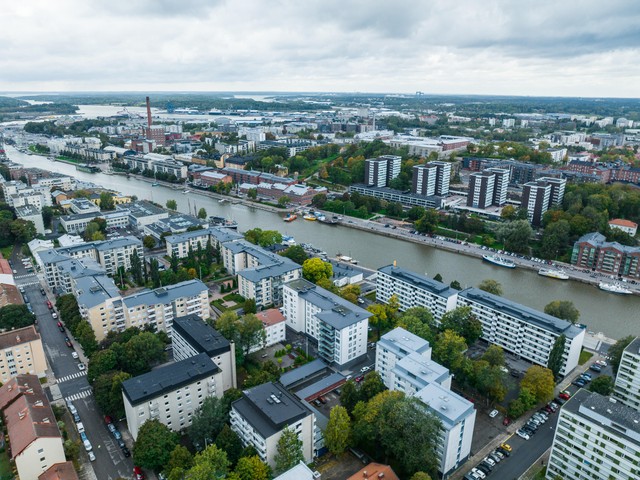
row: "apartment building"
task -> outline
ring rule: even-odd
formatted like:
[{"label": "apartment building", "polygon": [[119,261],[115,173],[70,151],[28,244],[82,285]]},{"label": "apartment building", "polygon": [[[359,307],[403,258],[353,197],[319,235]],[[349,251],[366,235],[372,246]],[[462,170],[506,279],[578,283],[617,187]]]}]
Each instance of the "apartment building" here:
[{"label": "apartment building", "polygon": [[379,302],[388,303],[393,294],[397,297],[401,310],[406,310],[413,307],[426,307],[438,322],[446,312],[456,307],[458,291],[443,283],[394,265],[389,265],[378,269],[376,280],[376,297]]},{"label": "apartment building", "polygon": [[467,306],[471,307],[472,312],[482,324],[483,331],[482,338],[491,344],[499,345],[505,350],[513,353],[533,363],[546,367],[548,363],[549,355],[557,338],[562,334],[566,337],[562,368],[560,374],[565,376],[573,370],[577,365],[585,333],[584,329],[565,321],[476,288],[468,288],[458,293],[457,306]]},{"label": "apartment building", "polygon": [[506,168],[490,167],[484,171],[494,175],[494,186],[492,200],[492,205],[499,206],[506,204],[507,198],[508,187],[510,179],[510,170]]},{"label": "apartment building", "polygon": [[622,356],[615,381],[615,386],[613,395],[622,403],[640,412],[640,337],[636,337],[625,349]]},{"label": "apartment building", "polygon": [[38,476],[38,480],[79,480],[78,474],[76,472],[72,461],[68,461],[61,463],[57,463],[48,468],[45,472]]},{"label": "apartment building", "polygon": [[391,180],[395,178],[400,174],[401,166],[401,157],[393,155],[383,155],[377,158],[365,160],[365,184],[380,187],[384,187],[388,185]]},{"label": "apartment building", "polygon": [[416,194],[430,196],[436,195],[436,186],[438,169],[435,165],[428,164],[424,165],[417,165],[413,167],[412,193]]},{"label": "apartment building", "polygon": [[43,235],[45,234],[45,228],[43,219],[42,214],[42,210],[33,205],[27,204],[28,205],[18,206],[15,207],[14,206],[17,218],[23,220],[32,222],[34,225],[38,234]]},{"label": "apartment building", "polygon": [[225,242],[221,247],[221,254],[224,265],[228,272],[238,276],[238,291],[243,297],[255,299],[257,307],[263,307],[273,304],[277,305],[282,303],[282,284],[301,277],[302,270],[300,265],[287,258],[266,250],[258,246],[243,240]]},{"label": "apartment building", "polygon": [[137,229],[142,230],[144,226],[152,224],[160,220],[166,219],[170,216],[168,211],[149,202],[142,200],[143,201],[132,202],[125,205],[116,205],[116,210],[120,210],[128,212],[129,218],[129,224]]},{"label": "apartment building", "polygon": [[315,416],[309,408],[278,383],[269,382],[243,391],[243,396],[232,403],[230,415],[231,428],[240,438],[244,446],[252,445],[256,450],[261,460],[274,468],[278,442],[283,430],[287,427],[295,432],[302,443],[302,451],[305,463],[311,462],[313,458]]},{"label": "apartment building", "polygon": [[19,375],[28,374],[35,375],[39,378],[46,376],[47,364],[40,335],[33,326],[26,327],[4,332],[0,334],[0,374],[2,383],[7,383],[10,379]]},{"label": "apartment building", "polygon": [[107,228],[120,228],[129,226],[129,213],[123,210],[116,210],[116,211],[105,213],[95,213],[93,212],[67,215],[60,217],[60,222],[67,233],[74,234],[83,233],[90,222],[97,218],[105,219]]},{"label": "apartment building", "polygon": [[452,164],[447,162],[438,161],[428,162],[428,165],[436,167],[436,176],[435,195],[440,196],[447,196],[449,192],[451,172],[452,168]]},{"label": "apartment building", "polygon": [[28,186],[20,180],[6,181],[2,180],[2,188],[5,201],[10,207],[17,207],[27,205],[31,205],[40,210],[45,206],[53,206],[50,188],[44,185],[37,185]]},{"label": "apartment building", "polygon": [[0,388],[0,407],[10,446],[10,458],[14,463],[21,480],[36,480],[53,465],[66,462],[62,437],[48,399],[37,376],[24,374],[11,379]]},{"label": "apartment building", "polygon": [[223,394],[221,371],[206,353],[201,353],[195,356],[157,368],[145,374],[126,380],[122,383],[122,392],[128,428],[135,441],[141,426],[148,420],[156,419],[174,431],[181,431],[190,426],[193,414],[202,404],[207,397],[221,398]]},{"label": "apartment building", "polygon": [[318,355],[327,362],[336,365],[340,368],[345,368],[356,362],[366,353],[367,345],[368,321],[371,313],[334,294],[303,279],[298,279],[284,285],[283,292],[283,310],[287,326],[298,332],[303,332],[318,342]]},{"label": "apartment building", "polygon": [[550,208],[561,204],[563,199],[566,183],[566,179],[562,179],[550,177],[542,177],[535,181],[525,183],[523,187],[523,194],[521,206],[527,209],[529,221],[535,225],[540,225],[545,212]]},{"label": "apartment building", "polygon": [[237,388],[236,375],[235,344],[229,341],[197,315],[192,314],[175,318],[173,322],[172,348],[174,362],[188,359],[202,353],[206,354],[220,369],[222,373],[222,388],[223,392],[231,388]]},{"label": "apartment building", "polygon": [[640,278],[640,248],[623,245],[617,242],[607,242],[606,237],[598,232],[594,232],[583,235],[574,243],[571,260],[571,263],[581,268],[616,276],[622,276],[636,279]]},{"label": "apartment building", "polygon": [[467,199],[467,206],[475,208],[485,209],[491,206],[501,206],[506,204],[508,187],[510,176],[510,170],[505,168],[491,167],[479,172],[472,173],[469,178],[469,191]]},{"label": "apartment building", "polygon": [[628,234],[632,237],[636,235],[638,227],[637,223],[628,220],[622,219],[613,219],[608,222],[609,227],[612,229],[617,229],[622,231]]},{"label": "apartment building", "polygon": [[626,479],[640,479],[640,466],[638,460],[640,456],[640,412],[618,402],[612,397],[605,397],[598,394],[581,389],[566,402],[560,410],[547,470],[546,479],[551,480],[558,477],[575,480]]},{"label": "apartment building", "polygon": [[381,337],[376,346],[376,369],[386,387],[391,390],[400,391],[419,400],[426,408],[440,420],[442,427],[439,433],[436,451],[440,462],[439,469],[444,478],[466,461],[470,454],[476,413],[473,403],[451,391],[451,376],[448,369],[431,360],[431,347],[427,341],[401,328],[396,328]]},{"label": "apartment building", "polygon": [[438,196],[427,196],[419,194],[409,193],[385,187],[381,187],[369,186],[361,184],[349,185],[349,192],[356,192],[363,195],[370,196],[392,202],[397,202],[407,206],[420,206],[426,208],[440,209],[442,206],[442,198]]},{"label": "apartment building", "polygon": [[265,332],[265,344],[254,347],[253,352],[279,343],[286,343],[286,320],[284,316],[278,308],[272,308],[270,309],[261,311],[256,313],[256,315],[263,325]]},{"label": "apartment building", "polygon": [[184,258],[188,256],[190,249],[196,252],[199,247],[204,250],[210,242],[212,247],[216,249],[220,248],[221,244],[238,240],[243,239],[243,236],[233,229],[222,227],[210,227],[206,229],[191,231],[165,237],[167,256],[175,255],[179,258]]}]

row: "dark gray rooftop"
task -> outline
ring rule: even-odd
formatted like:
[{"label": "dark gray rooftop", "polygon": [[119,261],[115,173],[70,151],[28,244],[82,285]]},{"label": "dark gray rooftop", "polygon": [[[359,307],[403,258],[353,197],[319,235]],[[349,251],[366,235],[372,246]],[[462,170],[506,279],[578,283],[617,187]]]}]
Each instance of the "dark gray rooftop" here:
[{"label": "dark gray rooftop", "polygon": [[436,295],[447,298],[452,296],[458,294],[458,291],[443,283],[400,267],[389,265],[377,269],[381,272]]},{"label": "dark gray rooftop", "polygon": [[216,356],[226,352],[230,351],[230,342],[218,332],[210,326],[198,316],[194,314],[175,318],[172,326],[174,334],[178,334],[187,341],[200,353],[205,353],[210,357]]},{"label": "dark gray rooftop", "polygon": [[219,369],[215,364],[204,352],[193,357],[161,367],[145,374],[126,380],[122,384],[123,392],[133,406],[146,401],[208,377],[217,373]]},{"label": "dark gray rooftop", "polygon": [[564,334],[567,338],[572,339],[579,335],[583,330],[567,321],[555,317],[496,295],[491,294],[482,290],[472,287],[459,292],[459,296],[480,303],[493,309],[512,316],[525,322],[533,324],[541,328],[560,334]]},{"label": "dark gray rooftop", "polygon": [[177,299],[183,297],[192,297],[208,291],[206,285],[198,279],[194,279],[163,287],[152,290],[146,289],[128,296],[123,299],[127,308],[132,308],[139,305],[168,304]]},{"label": "dark gray rooftop", "polygon": [[270,437],[284,428],[312,414],[310,410],[299,400],[291,394],[279,383],[268,382],[252,388],[243,392],[243,397],[233,402],[232,406],[264,438]]},{"label": "dark gray rooftop", "polygon": [[625,349],[625,352],[628,352],[632,354],[636,355],[640,354],[640,337],[636,337]]},{"label": "dark gray rooftop", "polygon": [[296,383],[329,368],[327,364],[319,358],[292,370],[281,375],[279,380],[282,385],[287,388]]}]

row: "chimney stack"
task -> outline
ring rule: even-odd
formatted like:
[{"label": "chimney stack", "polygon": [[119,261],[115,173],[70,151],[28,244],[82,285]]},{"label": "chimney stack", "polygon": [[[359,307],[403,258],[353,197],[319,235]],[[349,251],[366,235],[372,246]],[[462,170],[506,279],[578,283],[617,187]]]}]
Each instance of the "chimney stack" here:
[{"label": "chimney stack", "polygon": [[150,99],[147,95],[146,99],[147,119],[148,126],[149,130],[150,131],[152,123],[150,105]]}]

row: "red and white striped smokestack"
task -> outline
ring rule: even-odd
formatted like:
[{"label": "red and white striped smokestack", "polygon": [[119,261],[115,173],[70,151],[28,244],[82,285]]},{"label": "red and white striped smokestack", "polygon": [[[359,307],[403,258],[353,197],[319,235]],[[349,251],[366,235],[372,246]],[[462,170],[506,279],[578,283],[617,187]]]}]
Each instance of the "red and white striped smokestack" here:
[{"label": "red and white striped smokestack", "polygon": [[150,99],[147,95],[146,99],[147,117],[148,127],[150,130],[152,123],[151,113],[150,106]]}]

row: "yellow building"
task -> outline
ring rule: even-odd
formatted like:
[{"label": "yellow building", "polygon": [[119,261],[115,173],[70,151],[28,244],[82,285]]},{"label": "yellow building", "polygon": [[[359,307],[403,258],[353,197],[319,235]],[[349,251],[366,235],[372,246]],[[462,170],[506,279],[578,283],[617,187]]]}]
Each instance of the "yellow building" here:
[{"label": "yellow building", "polygon": [[0,334],[0,374],[2,383],[5,383],[12,378],[22,374],[31,374],[40,377],[44,377],[47,369],[47,364],[40,335],[36,331],[34,326],[30,326],[17,329]]}]

